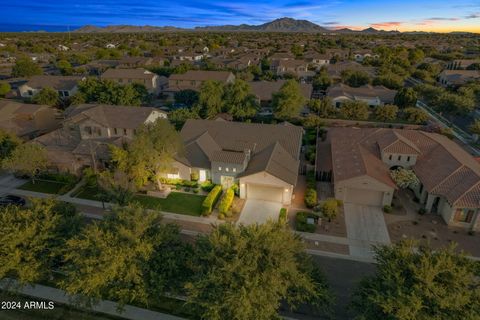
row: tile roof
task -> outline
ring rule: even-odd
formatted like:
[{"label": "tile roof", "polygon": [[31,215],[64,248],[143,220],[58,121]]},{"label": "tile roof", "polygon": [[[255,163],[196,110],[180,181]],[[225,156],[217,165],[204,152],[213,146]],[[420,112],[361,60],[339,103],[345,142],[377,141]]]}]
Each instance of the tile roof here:
[{"label": "tile roof", "polygon": [[77,83],[81,81],[85,78],[81,76],[64,76],[42,75],[32,76],[25,85],[31,88],[37,89],[41,89],[46,87],[50,87],[56,90],[71,90],[79,84]]},{"label": "tile roof", "polygon": [[327,96],[334,98],[338,97],[343,96],[347,97],[353,100],[364,98],[374,98],[378,97],[382,102],[387,103],[393,103],[395,95],[397,91],[389,89],[383,86],[376,86],[366,85],[356,88],[341,83],[331,86],[327,90]]},{"label": "tile roof", "polygon": [[194,70],[190,70],[185,73],[181,74],[172,74],[168,79],[175,80],[196,80],[200,81],[213,80],[217,81],[226,82],[233,73],[226,71],[204,71]]},{"label": "tile roof", "polygon": [[[285,84],[286,80],[278,80],[276,81],[255,81],[249,82],[252,92],[256,97],[262,101],[268,101],[272,100],[273,93],[278,92],[284,84]],[[313,88],[312,84],[301,83],[299,84],[302,94],[306,99],[310,99],[312,94]]]},{"label": "tile roof", "polygon": [[117,69],[110,68],[105,71],[101,76],[101,78],[106,79],[148,79],[146,80],[152,79],[158,75],[142,68],[137,68],[133,69],[123,68]]}]

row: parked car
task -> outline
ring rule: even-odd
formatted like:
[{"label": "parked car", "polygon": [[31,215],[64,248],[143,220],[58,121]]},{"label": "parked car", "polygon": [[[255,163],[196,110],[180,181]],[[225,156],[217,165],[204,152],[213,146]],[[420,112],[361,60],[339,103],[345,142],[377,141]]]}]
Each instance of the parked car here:
[{"label": "parked car", "polygon": [[12,195],[8,195],[0,197],[0,206],[3,207],[10,205],[23,206],[27,203],[26,202],[24,198],[18,196]]}]

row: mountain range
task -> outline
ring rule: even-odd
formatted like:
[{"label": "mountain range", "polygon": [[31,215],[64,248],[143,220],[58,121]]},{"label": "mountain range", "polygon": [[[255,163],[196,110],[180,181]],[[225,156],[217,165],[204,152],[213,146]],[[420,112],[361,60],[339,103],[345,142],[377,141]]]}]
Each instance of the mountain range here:
[{"label": "mountain range", "polygon": [[[284,17],[259,25],[250,25],[246,24],[234,25],[196,27],[192,30],[199,31],[218,31],[231,32],[246,31],[269,32],[296,32],[319,33],[365,33],[369,34],[382,33],[396,33],[399,31],[390,31],[378,30],[373,28],[369,28],[359,31],[348,29],[344,29],[334,30],[323,27],[307,20],[297,20],[292,18]],[[165,26],[161,27],[155,26],[111,25],[113,26],[100,27],[87,25],[76,30],[73,32],[82,33],[123,33],[146,32],[162,32],[185,31],[190,31],[193,29],[184,29],[171,26]]]}]

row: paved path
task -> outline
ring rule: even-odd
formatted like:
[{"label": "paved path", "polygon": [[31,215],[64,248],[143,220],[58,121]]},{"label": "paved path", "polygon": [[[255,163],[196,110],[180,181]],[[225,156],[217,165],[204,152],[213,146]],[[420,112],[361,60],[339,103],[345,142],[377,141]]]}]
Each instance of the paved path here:
[{"label": "paved path", "polygon": [[[106,300],[103,300],[91,307],[92,311],[98,312],[126,319],[137,320],[183,320],[184,318],[179,317],[163,313],[153,311],[125,304],[123,312],[118,312],[118,304],[114,302]],[[67,295],[63,290],[41,285],[26,285],[17,290],[16,289],[19,285],[14,279],[0,281],[0,288],[4,289],[8,291],[10,287],[7,282],[9,282],[16,288],[10,291],[19,292],[25,295],[51,301],[57,302],[62,304],[75,306],[72,302],[76,297]]]}]

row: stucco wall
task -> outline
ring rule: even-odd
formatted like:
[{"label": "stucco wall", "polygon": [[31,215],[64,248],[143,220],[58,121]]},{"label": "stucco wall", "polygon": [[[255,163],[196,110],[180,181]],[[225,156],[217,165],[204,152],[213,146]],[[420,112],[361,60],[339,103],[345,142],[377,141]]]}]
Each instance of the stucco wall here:
[{"label": "stucco wall", "polygon": [[240,198],[244,200],[247,196],[247,184],[257,184],[265,186],[269,186],[279,188],[283,188],[283,204],[287,205],[291,204],[291,200],[293,192],[293,187],[295,186],[289,184],[284,181],[273,176],[266,172],[262,172],[244,177],[239,178],[240,188]]},{"label": "stucco wall", "polygon": [[[415,165],[417,158],[417,156],[413,154],[404,154],[384,153],[382,151],[381,159],[382,161],[391,167],[394,166],[401,166],[405,168],[409,168],[414,165]],[[392,159],[390,161],[390,155]],[[399,159],[400,156],[400,161]]]}]

